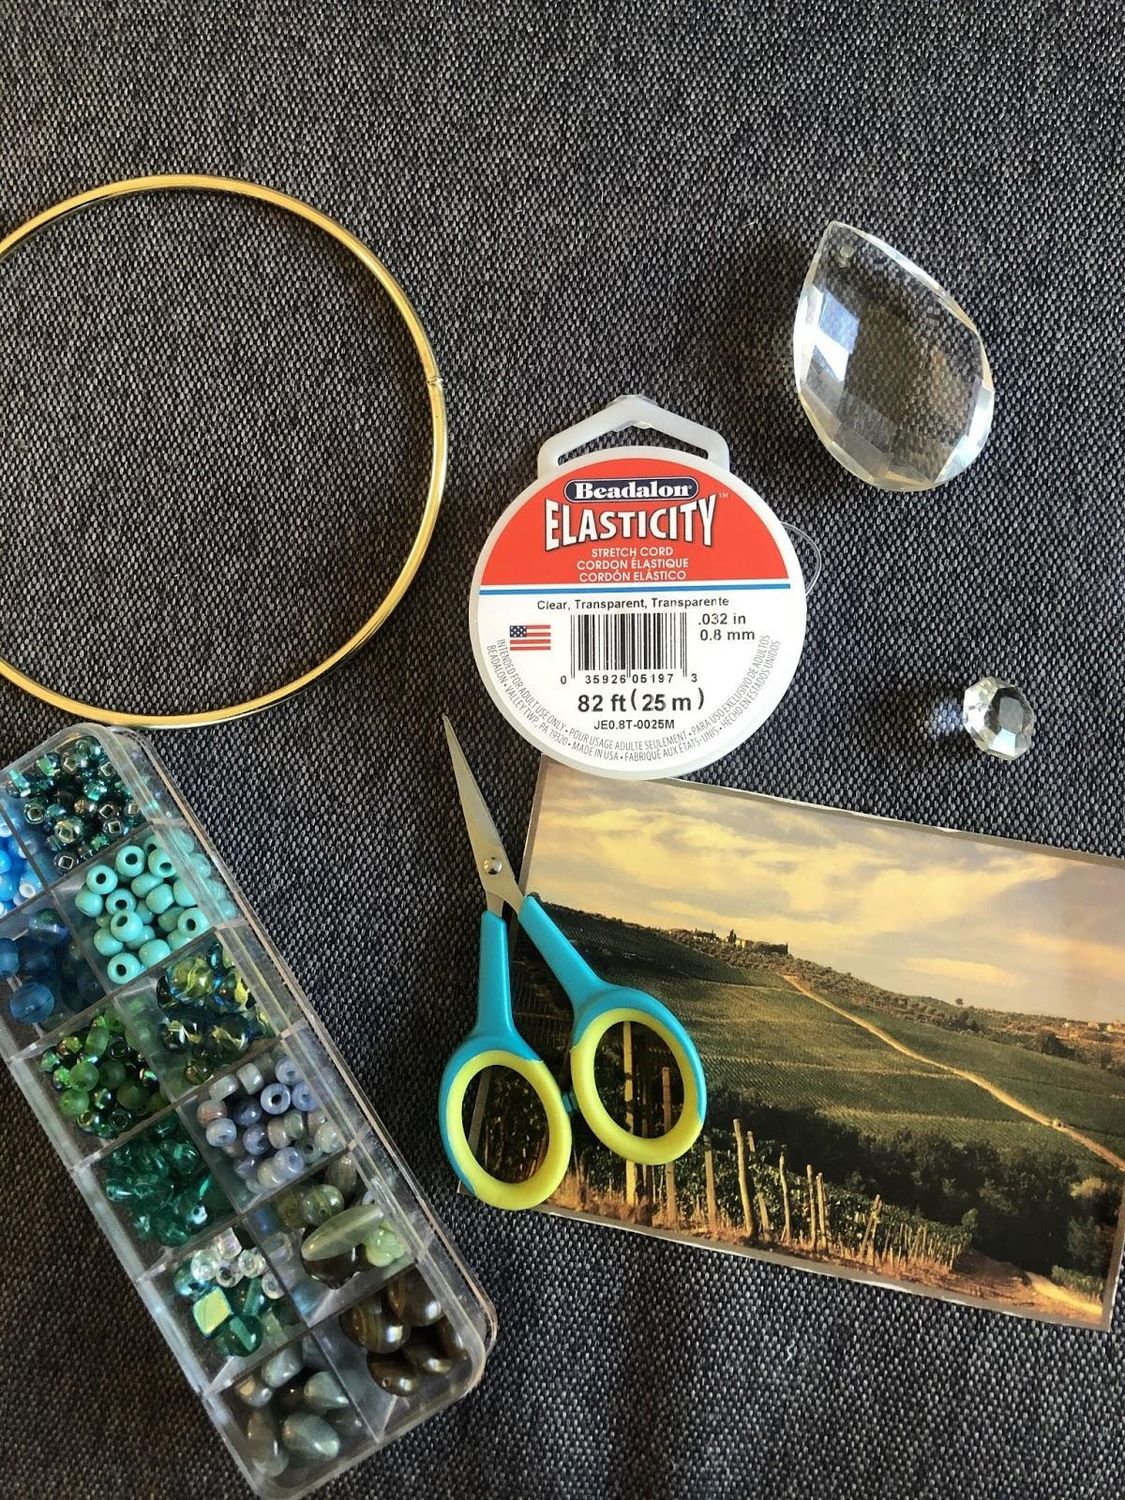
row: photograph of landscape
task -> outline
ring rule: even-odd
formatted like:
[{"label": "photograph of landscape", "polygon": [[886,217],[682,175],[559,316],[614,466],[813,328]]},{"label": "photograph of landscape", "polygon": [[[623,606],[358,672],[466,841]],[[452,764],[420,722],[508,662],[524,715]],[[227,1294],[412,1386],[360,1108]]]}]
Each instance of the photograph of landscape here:
[{"label": "photograph of landscape", "polygon": [[[544,759],[524,877],[602,978],[652,992],[671,1006],[697,1042],[709,1083],[708,1123],[699,1143],[675,1164],[650,1169],[623,1162],[599,1144],[576,1115],[574,1156],[551,1209],[816,1269],[1090,1328],[1107,1328],[1121,1251],[1125,1148],[1125,863],[871,818],[684,782],[624,783],[589,777]],[[641,1027],[611,1030],[599,1052],[598,1085],[610,1113],[639,1134],[659,1134],[677,1117],[679,1077],[660,1041]],[[535,1170],[543,1145],[539,1108],[514,1075],[494,1069],[477,1098],[471,1129],[480,1161],[497,1176],[517,1180]],[[516,1025],[567,1087],[570,1004],[529,944],[513,934]]]}]

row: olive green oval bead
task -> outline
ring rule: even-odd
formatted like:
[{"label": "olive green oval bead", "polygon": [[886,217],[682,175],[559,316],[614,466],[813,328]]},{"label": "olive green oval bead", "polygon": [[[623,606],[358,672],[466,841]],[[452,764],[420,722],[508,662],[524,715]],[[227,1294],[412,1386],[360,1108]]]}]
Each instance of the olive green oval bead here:
[{"label": "olive green oval bead", "polygon": [[328,1184],[313,1184],[300,1189],[298,1195],[303,1223],[314,1228],[321,1226],[327,1221],[340,1214],[344,1207],[344,1198],[340,1190]]},{"label": "olive green oval bead", "polygon": [[353,1249],[370,1236],[383,1219],[383,1212],[375,1204],[359,1204],[338,1214],[315,1230],[301,1244],[302,1257],[307,1263],[329,1258]]},{"label": "olive green oval bead", "polygon": [[333,1287],[342,1287],[360,1267],[356,1250],[352,1249],[340,1255],[317,1260],[308,1264],[305,1268],[315,1279]]},{"label": "olive green oval bead", "polygon": [[282,1424],[281,1433],[282,1443],[291,1453],[310,1460],[332,1461],[338,1456],[341,1445],[341,1438],[334,1428],[320,1416],[310,1412],[300,1412],[288,1416]]},{"label": "olive green oval bead", "polygon": [[358,1171],[351,1156],[341,1156],[329,1164],[324,1174],[326,1182],[340,1191],[346,1202],[353,1194],[358,1184]]},{"label": "olive green oval bead", "polygon": [[256,1409],[248,1420],[246,1431],[247,1454],[252,1467],[265,1477],[276,1478],[288,1467],[289,1459],[287,1452],[283,1449],[275,1423],[267,1412]]},{"label": "olive green oval bead", "polygon": [[421,1383],[421,1375],[398,1359],[389,1359],[373,1356],[368,1359],[368,1370],[373,1380],[384,1390],[395,1396],[408,1397],[417,1391]]},{"label": "olive green oval bead", "polygon": [[406,1341],[409,1329],[403,1322],[385,1309],[381,1297],[377,1296],[355,1304],[344,1312],[339,1321],[343,1332],[356,1343],[376,1354],[389,1354],[399,1349]]},{"label": "olive green oval bead", "polygon": [[469,1357],[468,1348],[463,1337],[448,1318],[443,1318],[435,1326],[435,1331],[443,1349],[449,1358],[456,1361]]},{"label": "olive green oval bead", "polygon": [[438,1322],[443,1316],[443,1310],[439,1301],[416,1269],[411,1267],[394,1278],[384,1290],[388,1306],[395,1316],[411,1327],[425,1326]]},{"label": "olive green oval bead", "polygon": [[306,1381],[303,1388],[304,1401],[309,1408],[322,1415],[346,1408],[350,1405],[348,1396],[333,1375],[328,1372],[317,1372]]}]

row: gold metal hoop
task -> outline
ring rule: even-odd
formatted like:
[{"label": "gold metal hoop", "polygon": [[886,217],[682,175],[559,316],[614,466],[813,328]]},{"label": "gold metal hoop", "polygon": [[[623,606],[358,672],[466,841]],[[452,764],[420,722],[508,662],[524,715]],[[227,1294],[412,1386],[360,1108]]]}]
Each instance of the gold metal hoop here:
[{"label": "gold metal hoop", "polygon": [[252,182],[197,174],[167,174],[112,182],[63,201],[24,223],[0,241],[0,261],[47,226],[73,212],[117,198],[159,191],[200,191],[221,193],[259,201],[290,213],[318,228],[347,249],[383,287],[410,333],[424,375],[431,415],[432,451],[428,485],[420,522],[403,566],[376,610],[342,646],[301,676],[258,697],[217,709],[177,714],[130,713],[93,705],[53,691],[0,657],[0,675],[37,699],[80,719],[136,728],[189,728],[219,723],[262,711],[304,690],[360,650],[386,621],[404,595],[422,562],[433,532],[444,489],[448,450],[447,420],[441,377],[426,333],[416,311],[392,273],[361,241],[332,219],[298,199]]}]

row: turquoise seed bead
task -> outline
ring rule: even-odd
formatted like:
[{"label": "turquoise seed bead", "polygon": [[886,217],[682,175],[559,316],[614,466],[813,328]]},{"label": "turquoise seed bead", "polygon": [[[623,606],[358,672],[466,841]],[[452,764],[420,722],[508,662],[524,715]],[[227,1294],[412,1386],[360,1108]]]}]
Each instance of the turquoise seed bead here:
[{"label": "turquoise seed bead", "polygon": [[176,879],[172,888],[175,902],[182,908],[193,908],[197,903],[190,889],[182,879]]},{"label": "turquoise seed bead", "polygon": [[83,887],[74,898],[74,904],[78,911],[91,918],[96,918],[102,915],[104,910],[104,899],[102,895],[93,890]]},{"label": "turquoise seed bead", "polygon": [[172,887],[160,881],[145,897],[144,902],[149,911],[158,916],[166,911],[173,905],[175,900]]},{"label": "turquoise seed bead", "polygon": [[129,983],[143,972],[141,961],[132,953],[121,952],[111,959],[107,967],[107,972],[111,981],[118,986]]},{"label": "turquoise seed bead", "polygon": [[109,928],[111,935],[124,945],[136,946],[144,941],[144,923],[135,911],[122,911],[116,913],[111,917]]},{"label": "turquoise seed bead", "polygon": [[136,898],[129,889],[119,887],[105,898],[105,910],[111,915],[117,912],[135,911],[137,903]]},{"label": "turquoise seed bead", "polygon": [[124,946],[106,927],[95,933],[93,940],[94,946],[98,953],[107,958],[112,958],[121,953]]},{"label": "turquoise seed bead", "polygon": [[119,850],[115,859],[115,868],[118,875],[131,879],[143,873],[145,866],[145,856],[144,851],[139,845],[131,844],[125,846]]},{"label": "turquoise seed bead", "polygon": [[171,949],[176,952],[191,942],[192,938],[187,934],[178,930],[169,933],[167,940]]},{"label": "turquoise seed bead", "polygon": [[178,930],[179,918],[181,914],[181,907],[173,906],[158,916],[156,925],[166,936]]},{"label": "turquoise seed bead", "polygon": [[117,874],[109,865],[99,864],[92,867],[86,874],[84,883],[87,889],[103,896],[115,890],[120,882]]},{"label": "turquoise seed bead", "polygon": [[131,889],[134,895],[140,900],[145,899],[155,888],[161,884],[159,877],[146,871],[131,881]]},{"label": "turquoise seed bead", "polygon": [[190,938],[196,937],[208,930],[210,926],[209,918],[198,908],[193,908],[181,913],[178,924],[178,930]]},{"label": "turquoise seed bead", "polygon": [[166,941],[155,938],[144,943],[138,951],[139,960],[146,968],[150,968],[169,958],[173,951],[171,945]]},{"label": "turquoise seed bead", "polygon": [[149,853],[147,863],[148,870],[162,880],[175,879],[176,873],[173,864],[166,854],[158,847],[154,847]]}]

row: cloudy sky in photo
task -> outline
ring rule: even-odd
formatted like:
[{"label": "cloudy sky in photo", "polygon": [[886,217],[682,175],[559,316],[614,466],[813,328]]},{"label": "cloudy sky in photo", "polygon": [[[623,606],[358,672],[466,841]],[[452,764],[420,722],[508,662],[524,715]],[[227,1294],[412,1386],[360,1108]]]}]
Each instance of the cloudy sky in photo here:
[{"label": "cloudy sky in photo", "polygon": [[658,927],[695,927],[788,944],[792,953],[897,991],[1001,1009],[1037,1012],[1079,1019],[1125,1020],[1125,864],[1114,865],[963,837],[684,783],[625,783],[592,777],[546,762],[528,885],[547,900]]}]

